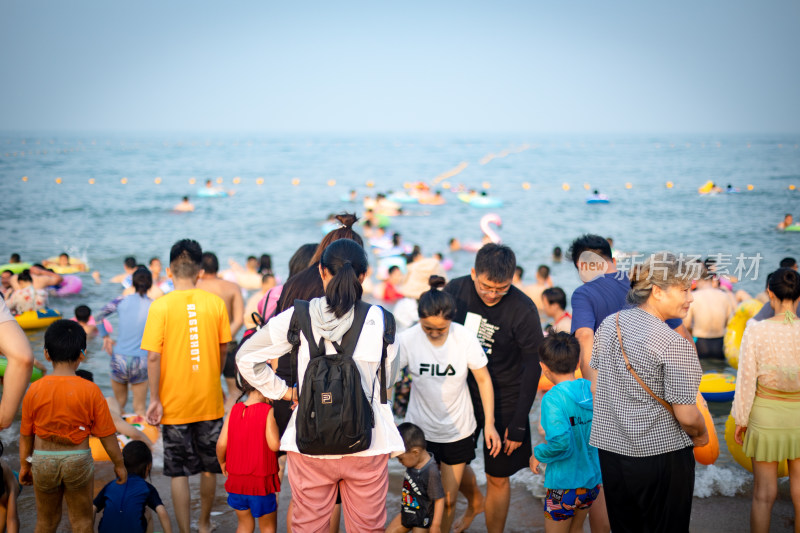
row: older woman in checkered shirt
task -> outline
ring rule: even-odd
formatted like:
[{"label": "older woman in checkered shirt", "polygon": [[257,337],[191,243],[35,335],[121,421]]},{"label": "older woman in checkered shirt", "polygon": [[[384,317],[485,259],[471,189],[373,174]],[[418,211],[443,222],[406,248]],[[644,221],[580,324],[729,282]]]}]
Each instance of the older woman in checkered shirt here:
[{"label": "older woman in checkered shirt", "polygon": [[708,443],[708,435],[703,418],[695,403],[702,372],[694,346],[664,323],[669,319],[686,317],[691,301],[690,282],[697,272],[693,264],[684,262],[668,252],[658,252],[631,271],[631,288],[627,300],[633,306],[606,318],[596,332],[590,366],[598,371],[594,401],[594,415],[590,444],[598,448],[603,482],[611,528],[615,532],[640,531],[687,532],[689,527],[694,483],[695,462],[692,447]]}]

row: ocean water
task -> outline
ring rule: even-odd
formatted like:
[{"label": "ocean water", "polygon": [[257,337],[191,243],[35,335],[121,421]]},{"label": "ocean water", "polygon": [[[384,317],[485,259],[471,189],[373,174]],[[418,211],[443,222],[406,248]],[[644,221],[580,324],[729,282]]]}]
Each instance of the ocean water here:
[{"label": "ocean water", "polygon": [[[551,263],[551,250],[557,245],[566,251],[572,239],[586,231],[613,237],[617,250],[644,254],[665,249],[689,255],[714,256],[742,281],[736,286],[755,294],[763,288],[766,276],[784,256],[800,257],[800,233],[783,233],[774,229],[785,213],[800,216],[800,182],[800,135],[632,135],[628,136],[458,135],[384,135],[76,134],[37,133],[0,134],[0,193],[4,206],[0,219],[0,260],[17,251],[25,261],[38,261],[65,251],[84,260],[106,280],[122,271],[123,257],[133,254],[143,263],[156,255],[166,260],[172,242],[190,236],[218,255],[223,268],[231,258],[242,264],[247,256],[270,252],[276,272],[285,279],[288,259],[300,244],[319,241],[323,234],[319,226],[329,213],[364,210],[341,199],[353,188],[361,195],[402,190],[407,182],[431,181],[456,168],[463,169],[444,181],[486,191],[505,202],[502,207],[486,210],[473,208],[445,190],[446,206],[409,205],[407,216],[393,218],[391,227],[409,244],[419,244],[426,255],[442,251],[455,263],[450,276],[467,274],[473,258],[468,252],[447,253],[447,240],[480,241],[479,217],[491,211],[502,218],[501,239],[514,249],[530,283],[538,264],[550,264],[554,281],[570,294],[580,282],[571,262]],[[725,494],[747,482],[747,474],[732,462],[723,446],[723,455],[715,467],[698,469],[698,495]],[[51,299],[51,305],[70,317],[75,306],[86,303],[95,311],[118,294],[119,287],[109,283],[98,285],[83,274],[84,288],[80,295]],[[99,385],[109,394],[107,359],[97,340],[91,341],[86,368],[94,372]],[[195,195],[206,179],[218,180],[234,194],[225,198],[200,198]],[[700,196],[696,189],[708,180],[740,188],[741,193]],[[718,432],[722,433],[730,404],[711,405]],[[175,214],[170,209],[187,194],[197,206],[194,213]],[[584,200],[594,188],[611,197],[609,205],[587,205]],[[15,449],[19,423],[0,434],[9,452]],[[42,331],[28,333],[37,357],[42,360]],[[521,476],[517,483],[535,490],[537,476]],[[725,370],[724,363],[710,364],[706,370]]]}]

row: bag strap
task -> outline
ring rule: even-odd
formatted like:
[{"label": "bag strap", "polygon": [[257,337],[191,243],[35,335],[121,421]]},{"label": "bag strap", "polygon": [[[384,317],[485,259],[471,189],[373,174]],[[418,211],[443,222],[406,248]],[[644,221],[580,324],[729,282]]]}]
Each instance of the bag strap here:
[{"label": "bag strap", "polygon": [[388,403],[387,390],[387,382],[385,365],[387,356],[387,349],[388,345],[393,344],[395,339],[396,327],[394,315],[381,306],[379,306],[383,312],[384,328],[383,343],[380,367],[380,387],[381,403],[385,404]]},{"label": "bag strap", "polygon": [[369,310],[371,306],[360,299],[354,307],[354,317],[350,328],[345,334],[339,342],[331,342],[334,346],[339,354],[348,354],[351,358],[354,352]]},{"label": "bag strap", "polygon": [[309,344],[309,356],[312,358],[320,355],[324,355],[324,340],[321,338],[322,349],[320,354],[320,347],[316,342],[311,331],[310,317],[309,312],[309,302],[304,300],[294,300],[294,309],[287,335],[287,339],[292,346],[291,354],[291,372],[292,382],[291,387],[298,383],[298,364],[297,360],[300,343],[300,332],[303,332]]},{"label": "bag strap", "polygon": [[627,370],[647,393],[657,401],[674,417],[675,417],[673,406],[661,398],[654,394],[652,390],[650,389],[633,369],[627,356],[624,350],[619,322],[619,317],[620,313],[618,312],[615,319],[617,335],[620,346]]}]

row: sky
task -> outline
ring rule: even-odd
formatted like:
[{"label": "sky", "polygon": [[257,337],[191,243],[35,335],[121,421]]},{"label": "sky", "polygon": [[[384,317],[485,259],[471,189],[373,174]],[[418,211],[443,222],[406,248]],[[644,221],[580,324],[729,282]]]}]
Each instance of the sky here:
[{"label": "sky", "polygon": [[0,130],[17,131],[389,132],[698,133],[800,133],[800,0],[674,0],[670,2],[573,0],[553,1],[324,1],[124,1],[3,0],[0,4]]}]

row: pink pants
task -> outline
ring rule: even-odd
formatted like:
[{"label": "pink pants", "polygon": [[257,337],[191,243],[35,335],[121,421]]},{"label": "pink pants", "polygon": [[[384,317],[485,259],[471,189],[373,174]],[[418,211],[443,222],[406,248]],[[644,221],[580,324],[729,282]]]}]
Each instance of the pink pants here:
[{"label": "pink pants", "polygon": [[361,533],[383,533],[386,520],[386,500],[388,489],[388,454],[364,457],[343,457],[339,459],[317,459],[294,452],[288,452],[288,474],[292,489],[293,511],[292,517],[293,533],[325,533],[329,531],[329,520],[335,504],[338,484],[341,497],[346,530]]}]

